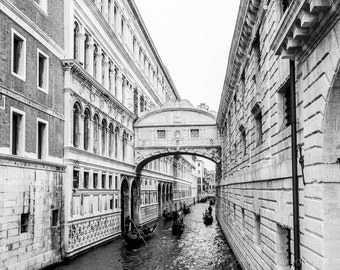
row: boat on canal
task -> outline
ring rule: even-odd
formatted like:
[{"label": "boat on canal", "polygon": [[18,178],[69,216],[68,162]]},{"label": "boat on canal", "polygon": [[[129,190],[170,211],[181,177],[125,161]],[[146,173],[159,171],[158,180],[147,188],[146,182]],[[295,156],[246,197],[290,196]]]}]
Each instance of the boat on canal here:
[{"label": "boat on canal", "polygon": [[183,216],[182,218],[177,219],[179,220],[174,220],[172,227],[172,233],[176,235],[181,235],[184,231],[185,225],[183,220]]},{"label": "boat on canal", "polygon": [[132,245],[136,246],[141,244],[142,243],[146,243],[146,241],[150,240],[154,235],[154,233],[157,227],[157,220],[151,227],[146,225],[136,226],[135,229],[127,233],[123,234],[123,238],[124,238],[128,245]]},{"label": "boat on canal", "polygon": [[204,224],[209,225],[213,223],[213,216],[207,212],[204,214],[203,215],[203,220]]}]

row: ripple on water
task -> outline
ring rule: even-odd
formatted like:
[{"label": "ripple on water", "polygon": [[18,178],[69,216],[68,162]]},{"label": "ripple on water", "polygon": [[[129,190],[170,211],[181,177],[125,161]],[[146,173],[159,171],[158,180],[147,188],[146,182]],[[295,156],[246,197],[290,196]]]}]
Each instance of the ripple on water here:
[{"label": "ripple on water", "polygon": [[161,221],[154,237],[148,242],[148,246],[142,245],[137,248],[128,248],[124,241],[118,240],[93,250],[81,256],[70,262],[53,268],[57,270],[76,270],[97,269],[104,270],[108,269],[121,270],[167,270],[171,269],[176,270],[240,270],[236,260],[225,240],[223,235],[217,224],[215,219],[212,225],[207,226],[203,225],[202,214],[209,204],[197,204],[192,207],[192,212],[184,218],[186,228],[182,236],[178,237],[171,234],[171,222],[165,223]]}]

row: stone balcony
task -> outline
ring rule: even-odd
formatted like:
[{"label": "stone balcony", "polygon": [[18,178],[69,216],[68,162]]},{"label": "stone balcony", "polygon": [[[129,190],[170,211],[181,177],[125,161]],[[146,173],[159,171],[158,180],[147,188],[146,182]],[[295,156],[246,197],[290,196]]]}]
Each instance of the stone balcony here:
[{"label": "stone balcony", "polygon": [[317,44],[319,39],[320,41],[325,33],[326,34],[330,24],[335,23],[339,18],[339,8],[340,0],[294,0],[286,11],[272,40],[271,47],[277,55],[281,55],[282,58],[291,59],[300,59],[305,53],[314,48],[313,44]]}]

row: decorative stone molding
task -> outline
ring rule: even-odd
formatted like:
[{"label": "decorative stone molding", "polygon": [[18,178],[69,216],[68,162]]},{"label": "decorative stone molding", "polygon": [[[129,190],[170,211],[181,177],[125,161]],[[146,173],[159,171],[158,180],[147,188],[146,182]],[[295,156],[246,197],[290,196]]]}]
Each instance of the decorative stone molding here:
[{"label": "decorative stone molding", "polygon": [[288,59],[298,59],[311,47],[313,47],[313,43],[317,43],[317,40],[321,40],[326,33],[329,26],[328,22],[335,22],[339,20],[340,16],[339,12],[340,10],[340,0],[297,0],[292,2],[282,18],[279,26],[271,42],[271,48],[276,54]]}]

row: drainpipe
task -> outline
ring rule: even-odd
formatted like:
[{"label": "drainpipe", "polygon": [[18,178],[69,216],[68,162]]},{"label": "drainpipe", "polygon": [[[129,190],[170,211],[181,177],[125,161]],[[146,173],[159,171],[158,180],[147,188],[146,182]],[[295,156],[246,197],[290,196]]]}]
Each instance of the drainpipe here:
[{"label": "drainpipe", "polygon": [[299,215],[299,187],[297,167],[297,148],[296,113],[296,101],[295,78],[295,61],[290,59],[290,94],[291,102],[290,107],[291,105],[291,141],[292,163],[292,178],[293,200],[293,217],[294,239],[294,270],[301,270],[300,245],[300,238]]}]

